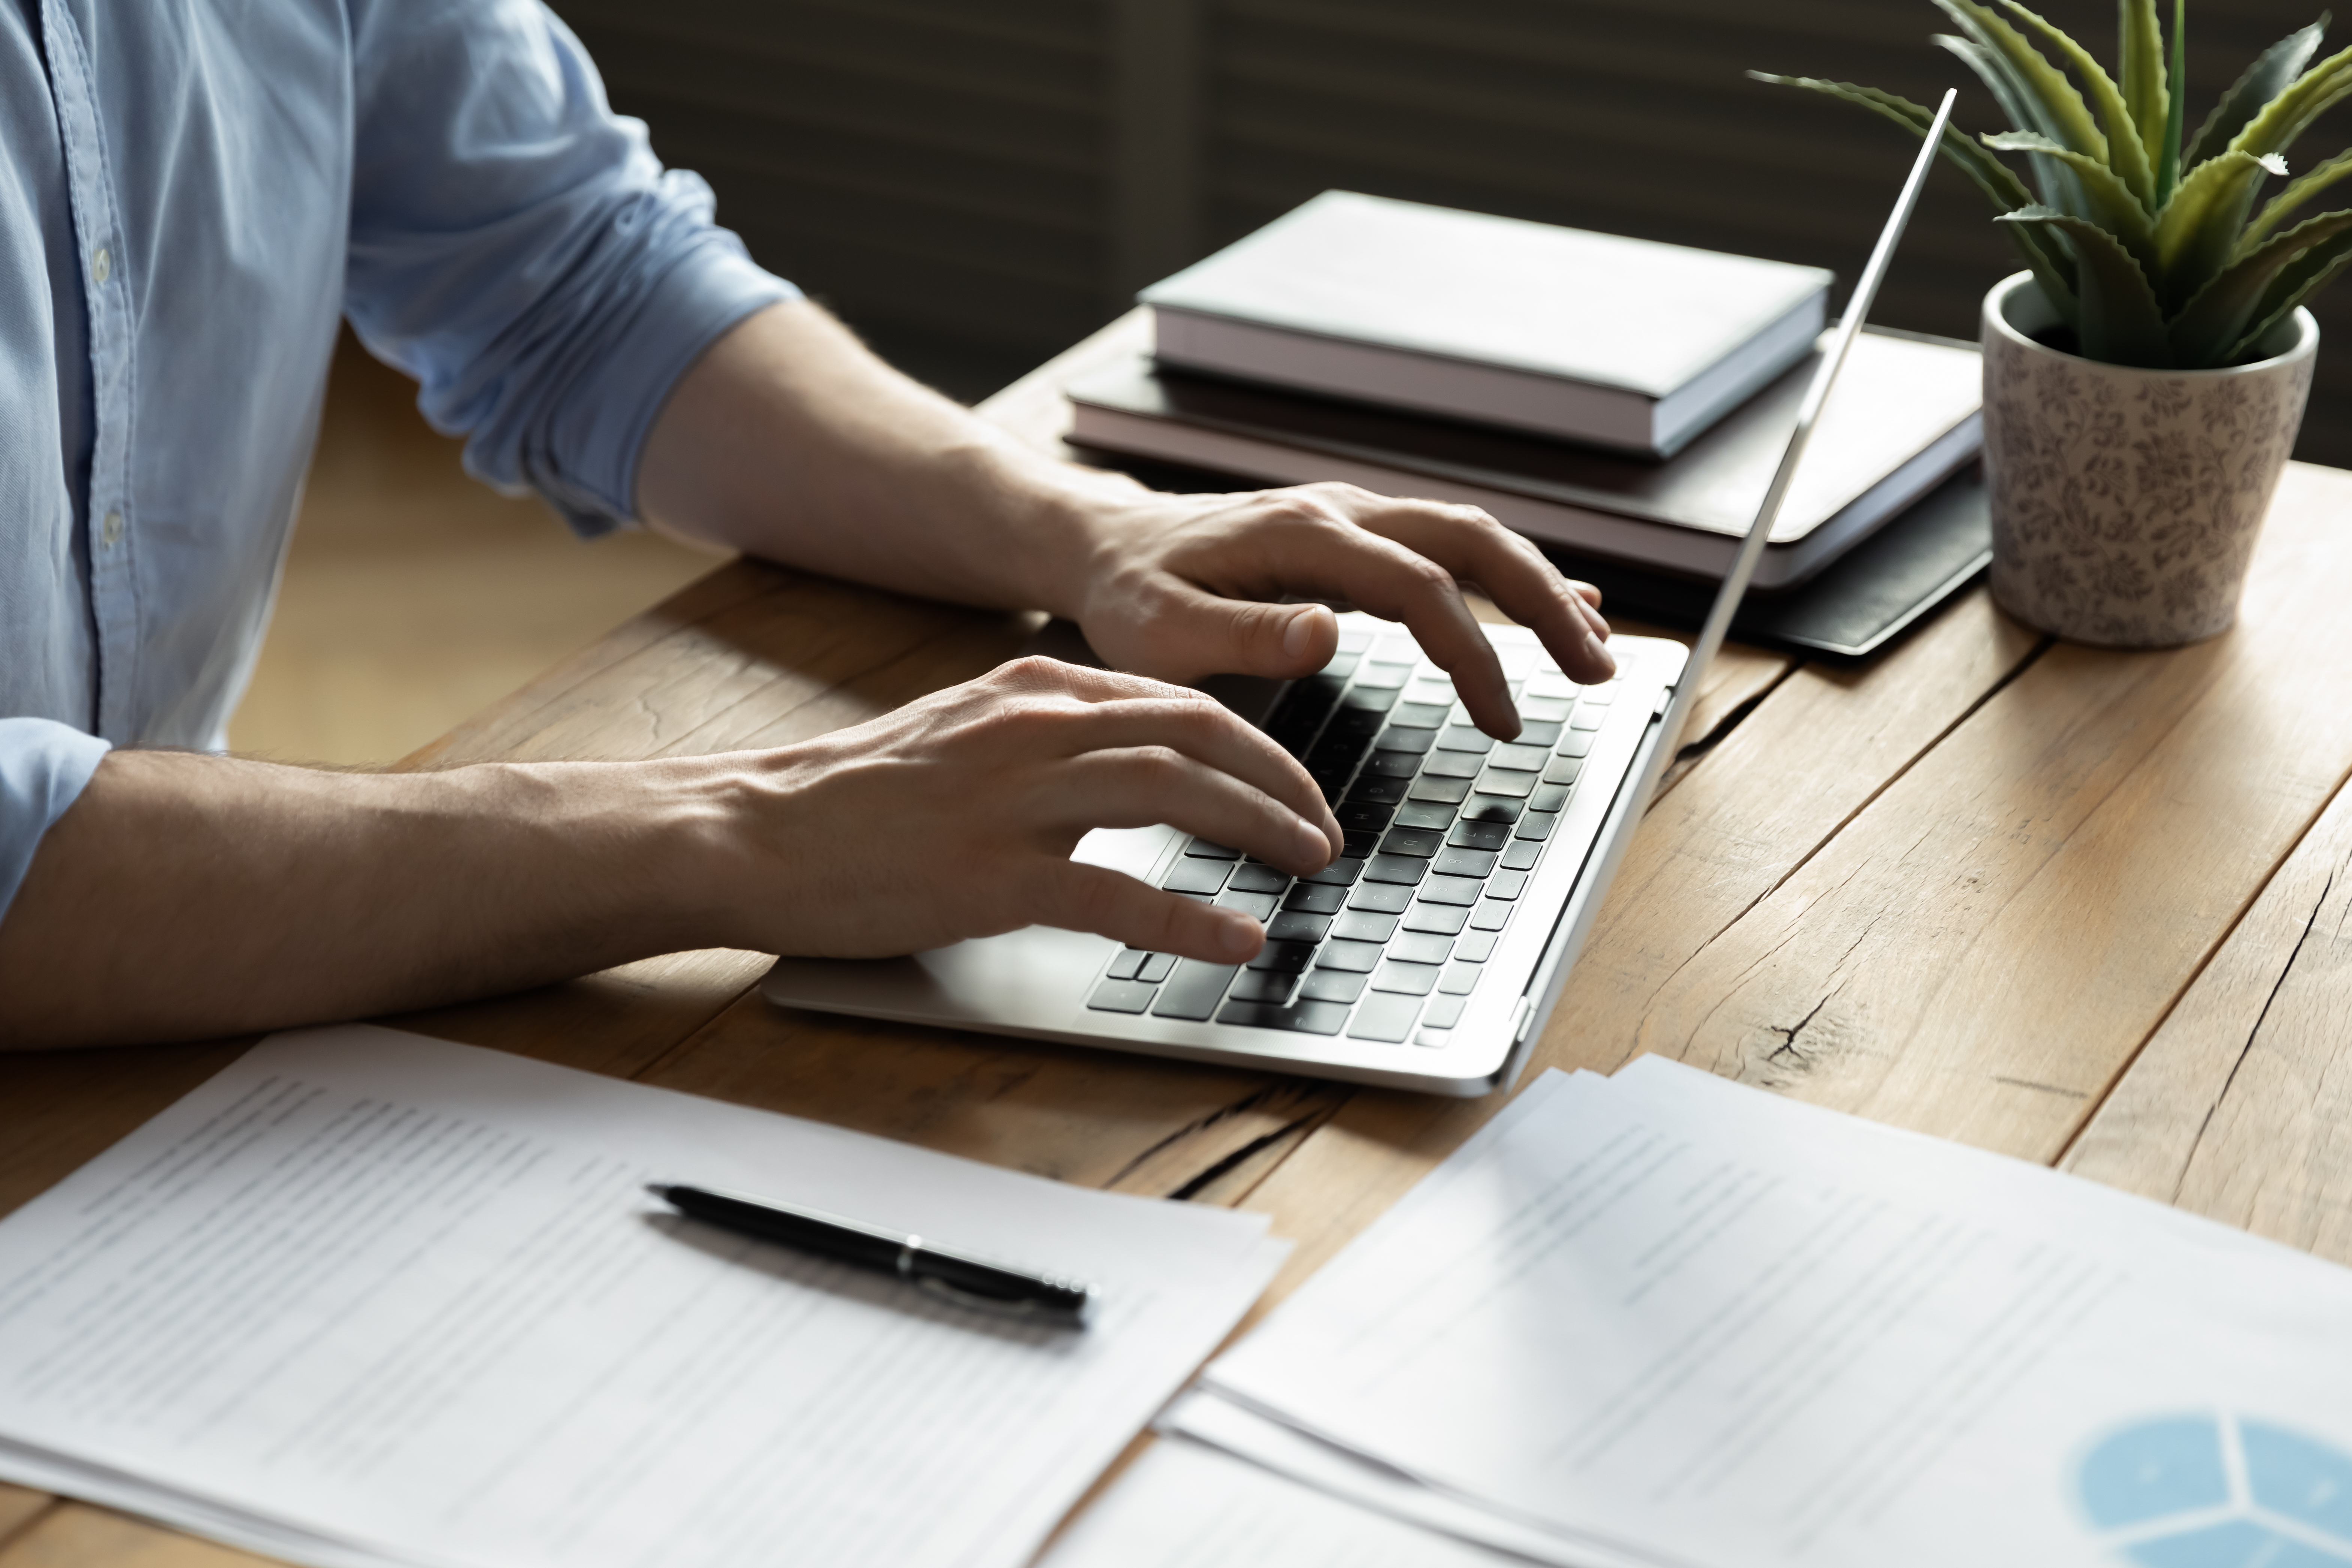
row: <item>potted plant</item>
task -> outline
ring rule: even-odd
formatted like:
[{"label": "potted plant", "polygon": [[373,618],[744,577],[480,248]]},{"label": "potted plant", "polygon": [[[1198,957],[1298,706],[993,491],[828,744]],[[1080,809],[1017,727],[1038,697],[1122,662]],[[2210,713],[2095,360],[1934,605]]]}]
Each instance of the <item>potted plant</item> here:
[{"label": "potted plant", "polygon": [[[2014,1],[1935,0],[1958,30],[1934,39],[1979,76],[2012,124],[2008,132],[1973,138],[1948,127],[1938,152],[1987,194],[2027,268],[1992,288],[1983,305],[1985,464],[1992,510],[1995,599],[2016,617],[2069,638],[2118,647],[2169,647],[2213,635],[2231,625],[2256,535],[2300,425],[2319,333],[2305,304],[2352,260],[2352,207],[2302,216],[2330,186],[2352,177],[2352,151],[2312,166],[2255,207],[2265,181],[2287,177],[2286,151],[2319,113],[2352,91],[2352,48],[2314,64],[2326,16],[2265,50],[2191,134],[2183,137],[2185,0],[2175,0],[2168,68],[2154,0],[2121,0],[2119,83],[2069,36]],[[1891,94],[1839,81],[1750,74],[1855,102],[1923,136],[1934,118],[1927,109]],[[2000,158],[2021,154],[2031,183]]]}]

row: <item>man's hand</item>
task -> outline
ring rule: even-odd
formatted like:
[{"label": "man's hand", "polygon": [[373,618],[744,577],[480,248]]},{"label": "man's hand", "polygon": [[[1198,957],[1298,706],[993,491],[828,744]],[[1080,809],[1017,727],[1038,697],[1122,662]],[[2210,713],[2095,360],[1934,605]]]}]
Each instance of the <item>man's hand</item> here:
[{"label": "man's hand", "polygon": [[1343,847],[1338,823],[1303,768],[1260,733],[1202,694],[1136,677],[1028,658],[868,722],[785,749],[711,760],[725,768],[704,786],[719,804],[735,945],[781,952],[844,957],[890,956],[1040,923],[1099,933],[1139,948],[1230,963],[1251,957],[1264,940],[1257,921],[1068,858],[1088,829],[1170,824],[1302,875],[1326,867]]},{"label": "man's hand", "polygon": [[1337,483],[1223,496],[1141,494],[1121,505],[1097,500],[1097,542],[1081,585],[1068,591],[1091,646],[1114,666],[1183,683],[1226,671],[1290,679],[1319,668],[1335,652],[1338,627],[1328,608],[1283,602],[1287,595],[1335,599],[1410,627],[1430,657],[1452,675],[1462,700],[1483,730],[1507,740],[1519,731],[1499,661],[1464,601],[1460,584],[1476,583],[1507,613],[1536,632],[1570,678],[1593,683],[1614,673],[1596,590],[1565,580],[1533,546],[1475,508],[1384,498]]}]

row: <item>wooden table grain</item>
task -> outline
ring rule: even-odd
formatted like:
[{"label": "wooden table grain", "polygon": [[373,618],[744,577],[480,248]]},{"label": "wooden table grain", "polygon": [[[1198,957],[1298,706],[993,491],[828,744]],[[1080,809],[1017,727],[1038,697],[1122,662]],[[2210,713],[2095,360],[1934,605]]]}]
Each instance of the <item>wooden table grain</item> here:
[{"label": "wooden table grain", "polygon": [[[1800,1098],[2050,1163],[2347,1262],[2352,1254],[2352,701],[2351,474],[2296,464],[2280,487],[2235,631],[2186,650],[2123,654],[2053,643],[2006,619],[1979,587],[1869,666],[1848,668],[1728,647],[1530,1067],[1612,1068],[1651,1050]],[[1499,1100],[1461,1101],[771,1007],[753,993],[761,954],[677,953],[530,993],[387,1020],[395,1026],[840,1124],[1082,1184],[1262,1209],[1297,1247],[1262,1313],[1499,1109]],[[627,624],[404,763],[675,755],[784,743],[857,721],[1002,662],[1035,630],[1035,616],[959,610],[737,561]],[[0,1056],[0,1213],[39,1193],[231,1059],[249,1040],[95,1053]],[[245,1556],[90,1506],[0,1485],[0,1568],[196,1568]],[[1061,380],[1141,341],[1128,317],[982,405],[1016,436],[1063,454]]]}]

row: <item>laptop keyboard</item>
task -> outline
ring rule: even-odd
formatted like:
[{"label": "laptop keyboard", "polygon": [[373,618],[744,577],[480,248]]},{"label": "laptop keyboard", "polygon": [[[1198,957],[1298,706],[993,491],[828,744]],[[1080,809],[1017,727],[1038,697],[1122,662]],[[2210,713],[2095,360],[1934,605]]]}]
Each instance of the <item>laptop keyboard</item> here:
[{"label": "laptop keyboard", "polygon": [[1578,687],[1536,646],[1497,646],[1525,729],[1516,742],[1499,742],[1475,729],[1445,676],[1408,637],[1348,630],[1324,670],[1292,683],[1264,722],[1267,733],[1305,765],[1332,804],[1347,841],[1342,858],[1302,879],[1223,846],[1194,837],[1160,881],[1165,889],[1246,911],[1267,925],[1266,945],[1247,965],[1221,965],[1126,948],[1115,955],[1088,999],[1091,1009],[1400,1044],[1457,1023],[1570,797],[1619,683]]}]

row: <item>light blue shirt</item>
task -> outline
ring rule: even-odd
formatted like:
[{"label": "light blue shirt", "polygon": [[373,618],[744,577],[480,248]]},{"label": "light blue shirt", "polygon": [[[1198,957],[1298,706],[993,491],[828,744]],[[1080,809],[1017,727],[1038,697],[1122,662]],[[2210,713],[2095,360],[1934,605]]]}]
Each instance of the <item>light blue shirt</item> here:
[{"label": "light blue shirt", "polygon": [[536,0],[0,0],[0,915],[4,917],[43,834],[75,799],[109,745],[217,748],[258,648],[318,419],[337,320],[347,315],[371,351],[421,382],[420,406],[439,429],[466,435],[468,470],[500,488],[536,489],[584,534],[631,521],[636,454],[673,381],[728,326],[796,290],[758,268],[713,218],[709,189],[694,174],[662,170],[638,121],[613,115],[578,40]]}]

